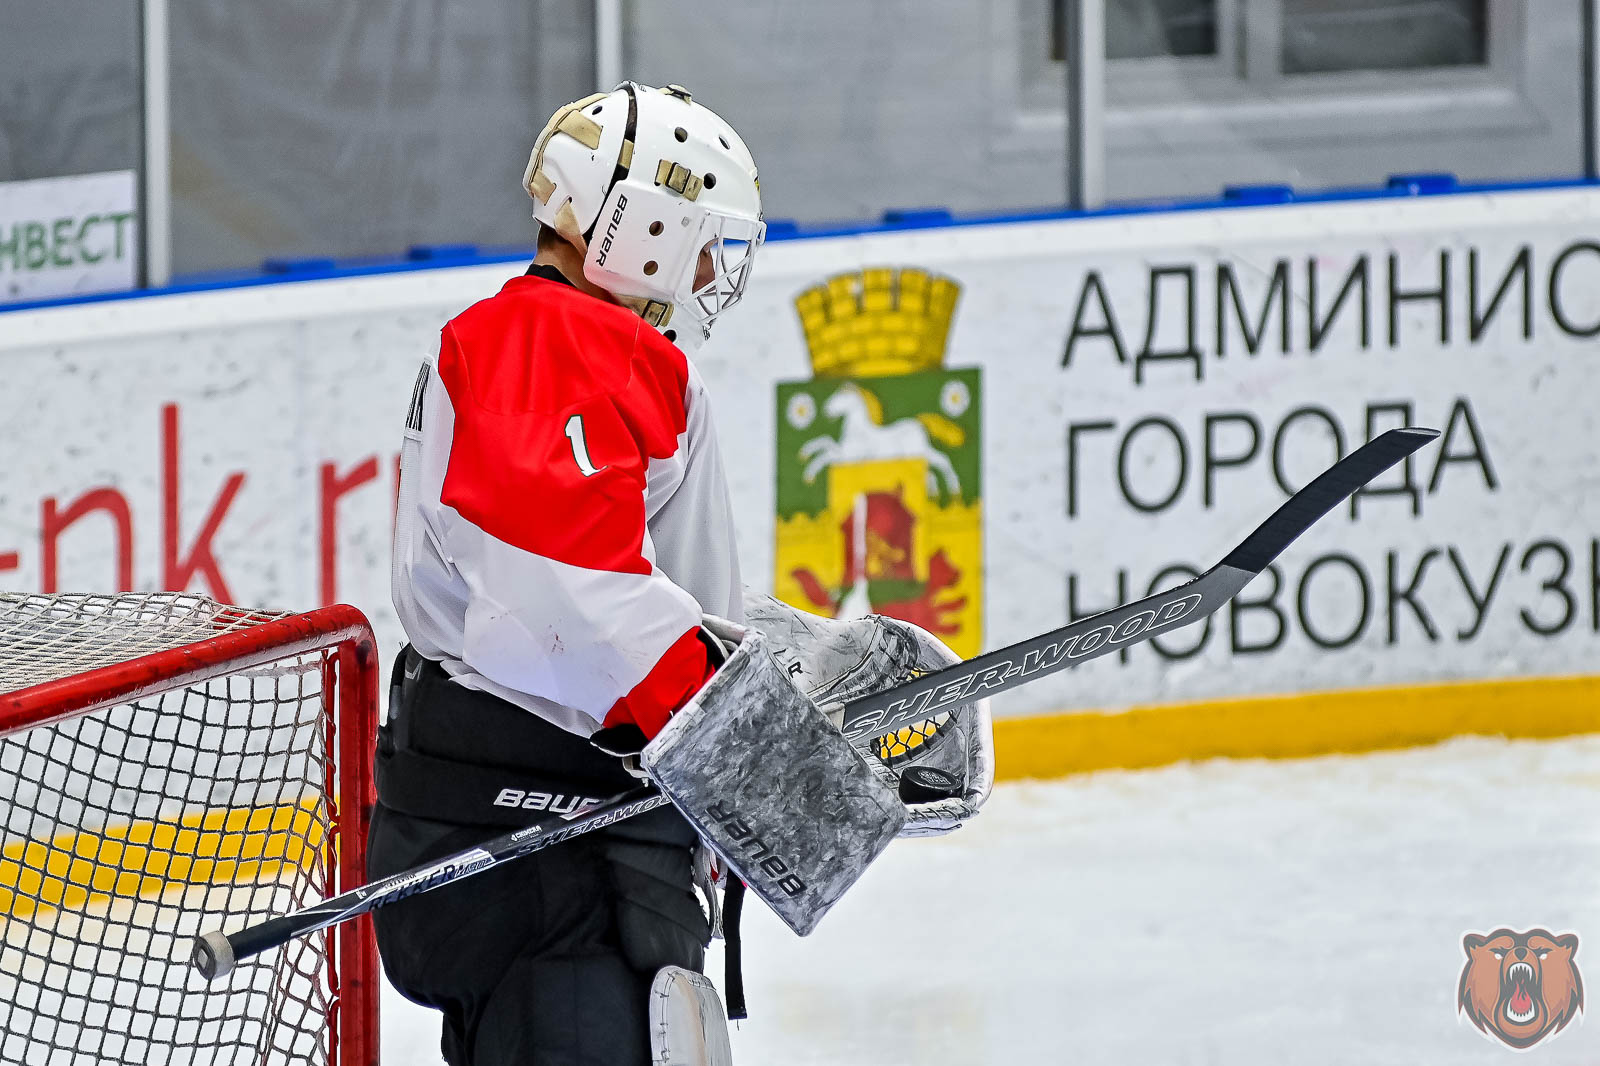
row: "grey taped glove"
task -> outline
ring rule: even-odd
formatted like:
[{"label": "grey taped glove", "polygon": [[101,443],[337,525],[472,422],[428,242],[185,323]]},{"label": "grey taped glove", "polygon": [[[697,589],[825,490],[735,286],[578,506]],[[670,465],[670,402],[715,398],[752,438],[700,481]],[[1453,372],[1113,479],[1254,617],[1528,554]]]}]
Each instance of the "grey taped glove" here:
[{"label": "grey taped glove", "polygon": [[[746,589],[743,606],[746,626],[761,630],[773,655],[792,682],[835,720],[848,701],[962,660],[940,640],[912,623],[876,615],[842,621],[815,616]],[[872,754],[896,775],[909,817],[899,836],[935,836],[952,831],[977,813],[993,788],[994,763],[991,714],[987,699],[975,701],[867,744]],[[955,787],[957,795],[936,794],[918,786],[919,779]]]}]

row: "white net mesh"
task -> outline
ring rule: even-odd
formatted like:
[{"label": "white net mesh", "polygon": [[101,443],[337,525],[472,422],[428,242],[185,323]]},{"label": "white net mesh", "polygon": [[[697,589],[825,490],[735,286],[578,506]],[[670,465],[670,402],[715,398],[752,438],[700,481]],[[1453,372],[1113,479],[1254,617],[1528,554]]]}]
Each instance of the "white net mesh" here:
[{"label": "white net mesh", "polygon": [[[203,930],[233,930],[321,899],[334,887],[333,708],[328,651],[314,651],[235,671],[49,725],[16,729],[0,737],[0,1062],[25,1066],[87,1066],[91,1064],[327,1064],[332,1062],[337,988],[327,936],[304,937],[245,964],[224,980],[208,986],[187,964],[192,937]],[[156,594],[139,596],[0,596],[0,695],[280,617],[233,609],[196,595]]]},{"label": "white net mesh", "polygon": [[0,694],[76,674],[151,653],[180,647],[221,633],[256,625],[284,615],[251,611],[221,604],[204,596],[182,593],[33,595],[0,592]]}]

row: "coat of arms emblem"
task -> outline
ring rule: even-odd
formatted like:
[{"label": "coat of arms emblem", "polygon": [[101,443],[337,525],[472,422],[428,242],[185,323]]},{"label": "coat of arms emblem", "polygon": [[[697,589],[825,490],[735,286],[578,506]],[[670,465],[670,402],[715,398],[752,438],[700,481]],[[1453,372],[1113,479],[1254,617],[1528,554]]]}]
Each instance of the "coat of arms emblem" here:
[{"label": "coat of arms emblem", "polygon": [[934,633],[965,658],[981,651],[982,560],[980,371],[944,368],[945,349],[960,290],[955,280],[912,268],[873,268],[833,277],[795,297],[814,377],[778,385],[775,592],[784,601],[821,615],[847,618],[875,612],[913,622]]}]

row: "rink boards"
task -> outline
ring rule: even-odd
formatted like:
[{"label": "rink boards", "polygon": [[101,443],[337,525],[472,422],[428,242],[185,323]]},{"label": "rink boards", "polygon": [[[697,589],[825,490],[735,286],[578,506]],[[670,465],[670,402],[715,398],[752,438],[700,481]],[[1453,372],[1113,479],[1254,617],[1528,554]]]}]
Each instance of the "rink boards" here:
[{"label": "rink boards", "polygon": [[[1466,731],[1544,736],[1600,729],[1591,664],[1600,641],[1600,501],[1592,490],[1600,441],[1592,408],[1600,380],[1600,190],[1564,188],[945,226],[779,241],[763,250],[749,294],[697,359],[716,405],[749,583],[829,614],[862,579],[875,607],[923,621],[963,651],[1001,646],[1187,578],[1212,563],[1293,490],[1373,433],[1404,423],[1439,427],[1444,437],[1379,486],[1325,520],[1213,620],[1039,682],[997,705],[1005,777],[1222,754],[1297,754],[1411,744]],[[0,314],[5,463],[0,463],[0,585],[26,590],[185,587],[237,602],[302,607],[341,599],[365,610],[391,649],[399,639],[386,588],[396,455],[416,364],[433,355],[440,324],[523,268],[502,263],[155,296]]]}]

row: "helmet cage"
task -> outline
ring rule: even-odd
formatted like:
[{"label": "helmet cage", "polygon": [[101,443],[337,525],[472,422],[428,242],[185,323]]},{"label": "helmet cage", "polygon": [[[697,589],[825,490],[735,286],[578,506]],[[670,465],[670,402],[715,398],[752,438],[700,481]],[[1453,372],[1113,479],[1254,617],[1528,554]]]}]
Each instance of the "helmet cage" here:
[{"label": "helmet cage", "polygon": [[[718,317],[742,298],[747,286],[755,253],[764,241],[766,227],[763,221],[755,221],[708,212],[702,223],[699,236],[706,239],[690,246],[702,250],[696,254],[696,270],[689,275],[688,282],[691,290],[673,301],[695,317],[703,333],[707,332]],[[712,266],[712,278],[700,288],[692,288],[697,273],[699,256],[708,255]]]}]

